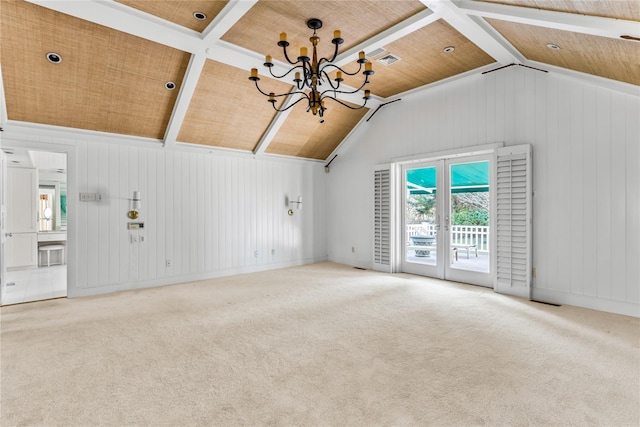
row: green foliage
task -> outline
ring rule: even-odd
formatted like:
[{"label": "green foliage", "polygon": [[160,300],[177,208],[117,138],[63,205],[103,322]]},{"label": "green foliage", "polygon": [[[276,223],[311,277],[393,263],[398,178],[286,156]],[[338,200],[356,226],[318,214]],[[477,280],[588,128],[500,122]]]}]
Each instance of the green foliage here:
[{"label": "green foliage", "polygon": [[485,209],[470,208],[467,206],[458,206],[454,208],[452,215],[452,225],[468,225],[489,226],[489,216],[488,211],[484,210]]},{"label": "green foliage", "polygon": [[431,195],[424,195],[413,195],[409,200],[409,204],[415,209],[418,214],[429,216],[427,215],[431,215],[436,202],[435,196]]}]

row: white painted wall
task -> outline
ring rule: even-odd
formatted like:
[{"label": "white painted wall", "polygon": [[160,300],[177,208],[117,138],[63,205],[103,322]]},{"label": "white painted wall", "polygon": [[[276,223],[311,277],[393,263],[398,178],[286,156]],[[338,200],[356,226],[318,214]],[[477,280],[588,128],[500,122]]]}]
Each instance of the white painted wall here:
[{"label": "white painted wall", "polygon": [[[325,175],[322,163],[272,159],[211,152],[203,149],[179,150],[165,149],[158,143],[133,143],[116,137],[96,138],[47,137],[45,129],[30,135],[7,135],[2,145],[47,149],[49,142],[70,146],[76,160],[69,164],[69,183],[75,180],[75,193],[69,192],[69,244],[75,247],[69,253],[69,297],[82,296],[277,268],[326,260]],[[133,233],[145,237],[143,242],[131,243],[127,214],[134,189],[141,192],[142,206],[137,222],[144,222],[144,229]],[[303,195],[303,208],[288,217],[285,197],[296,198]],[[78,202],[78,192],[100,193],[101,202]],[[166,267],[166,260],[171,260],[171,267]]]},{"label": "white painted wall", "polygon": [[512,67],[484,75],[478,74],[407,97],[378,111],[371,121],[353,135],[353,141],[332,164],[327,190],[328,251],[330,260],[365,267],[372,266],[373,167],[395,158],[504,141],[507,146],[528,143],[533,145],[534,217],[533,264],[538,273],[534,281],[534,297],[557,302],[640,316],[640,102],[639,91],[630,87],[629,94],[557,74],[548,74],[520,67]]}]

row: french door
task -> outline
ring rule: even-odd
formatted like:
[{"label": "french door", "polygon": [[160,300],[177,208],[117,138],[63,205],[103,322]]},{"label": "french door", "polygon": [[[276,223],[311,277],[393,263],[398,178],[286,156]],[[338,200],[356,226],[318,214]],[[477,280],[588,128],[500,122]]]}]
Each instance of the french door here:
[{"label": "french door", "polygon": [[492,197],[491,186],[492,156],[472,156],[407,164],[402,167],[403,244],[401,265],[404,272],[484,286],[493,287],[493,267],[491,245],[491,212]]}]

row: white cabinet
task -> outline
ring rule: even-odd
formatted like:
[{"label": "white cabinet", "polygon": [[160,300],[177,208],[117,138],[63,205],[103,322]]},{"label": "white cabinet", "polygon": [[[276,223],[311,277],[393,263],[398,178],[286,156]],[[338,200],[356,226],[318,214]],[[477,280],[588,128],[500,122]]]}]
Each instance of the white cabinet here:
[{"label": "white cabinet", "polygon": [[7,215],[7,224],[6,231],[9,235],[6,240],[6,247],[7,267],[26,267],[37,266],[37,196],[38,178],[36,169],[22,168],[7,168],[7,197],[6,201]]},{"label": "white cabinet", "polygon": [[7,238],[6,243],[6,264],[7,268],[32,267],[37,265],[37,254],[38,246],[36,233],[12,233],[11,237]]}]

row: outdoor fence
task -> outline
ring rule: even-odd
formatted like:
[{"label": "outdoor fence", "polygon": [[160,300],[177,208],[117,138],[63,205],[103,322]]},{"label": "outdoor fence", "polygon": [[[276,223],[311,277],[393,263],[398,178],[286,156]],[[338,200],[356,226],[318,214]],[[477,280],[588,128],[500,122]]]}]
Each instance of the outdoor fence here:
[{"label": "outdoor fence", "polygon": [[[479,252],[489,252],[489,226],[453,225],[451,228],[451,243],[454,245],[476,245]],[[435,236],[437,232],[435,224],[424,223],[422,224],[408,224],[406,227],[406,241],[411,244],[410,237],[420,235]]]}]

